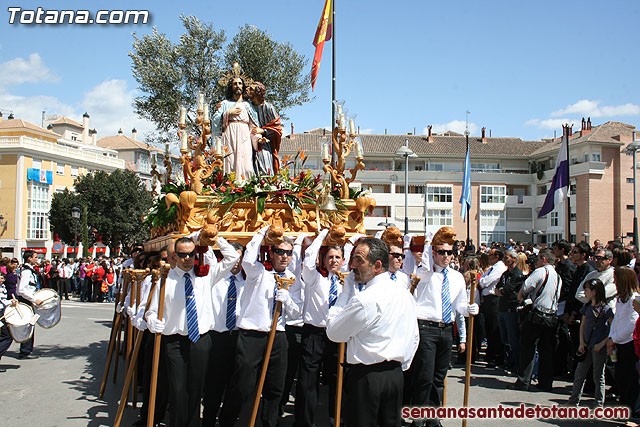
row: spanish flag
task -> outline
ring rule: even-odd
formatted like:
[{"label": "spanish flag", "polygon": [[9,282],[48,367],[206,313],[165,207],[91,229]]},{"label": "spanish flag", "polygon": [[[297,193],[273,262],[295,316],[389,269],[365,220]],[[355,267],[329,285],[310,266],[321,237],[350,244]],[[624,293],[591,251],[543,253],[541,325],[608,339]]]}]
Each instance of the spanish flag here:
[{"label": "spanish flag", "polygon": [[319,67],[323,52],[324,42],[330,40],[332,35],[332,23],[331,4],[331,0],[326,0],[322,15],[314,38],[313,44],[316,48],[311,71],[311,76],[312,92],[314,89],[317,78]]}]

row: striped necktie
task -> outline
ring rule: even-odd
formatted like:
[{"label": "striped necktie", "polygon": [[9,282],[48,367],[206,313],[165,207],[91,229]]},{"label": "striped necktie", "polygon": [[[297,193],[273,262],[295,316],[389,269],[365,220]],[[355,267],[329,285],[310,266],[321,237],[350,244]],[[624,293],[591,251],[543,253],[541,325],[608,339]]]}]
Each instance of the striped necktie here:
[{"label": "striped necktie", "polygon": [[442,321],[445,323],[450,323],[451,321],[452,308],[451,306],[450,295],[448,274],[448,270],[446,268],[442,270],[443,275],[442,290]]},{"label": "striped necktie", "polygon": [[236,300],[237,294],[235,280],[236,280],[234,275],[231,275],[229,282],[227,297],[227,305],[226,322],[226,326],[228,330],[234,330],[236,323]]},{"label": "striped necktie", "polygon": [[337,276],[333,275],[331,278],[331,282],[329,294],[329,308],[330,308],[336,303],[337,297],[338,288],[337,283]]},{"label": "striped necktie", "polygon": [[186,309],[188,333],[188,337],[193,343],[197,342],[200,337],[198,322],[198,317],[193,288],[191,278],[188,272],[183,275],[185,280],[184,287],[185,293]]},{"label": "striped necktie", "polygon": [[364,284],[362,283],[358,283],[358,290],[361,291],[363,290],[364,286]]},{"label": "striped necktie", "polygon": [[390,276],[393,281],[395,281],[397,277],[395,272],[393,273],[391,273]]}]

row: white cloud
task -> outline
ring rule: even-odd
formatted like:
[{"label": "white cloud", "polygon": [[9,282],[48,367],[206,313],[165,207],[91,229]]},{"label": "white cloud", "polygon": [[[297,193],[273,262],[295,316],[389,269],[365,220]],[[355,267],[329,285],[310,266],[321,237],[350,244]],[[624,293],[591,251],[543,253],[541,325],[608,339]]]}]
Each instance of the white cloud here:
[{"label": "white cloud", "polygon": [[550,119],[541,120],[539,119],[531,119],[525,122],[525,126],[534,126],[540,129],[551,129],[549,130],[561,129],[564,124],[574,125],[574,130],[581,125],[580,121],[576,119],[571,119],[564,117],[566,118]]},{"label": "white cloud", "polygon": [[566,108],[552,112],[550,116],[554,117],[568,115],[578,115],[586,117],[602,117],[629,116],[640,115],[640,106],[635,104],[630,103],[614,106],[600,106],[600,101],[594,101],[586,99],[577,101],[576,103],[567,106]]},{"label": "white cloud", "polygon": [[364,129],[360,129],[359,133],[362,134],[374,134],[375,130],[376,129],[370,128],[366,128]]},{"label": "white cloud", "polygon": [[[71,116],[75,115],[75,108],[62,102],[58,99],[54,97],[43,95],[29,97],[19,96],[0,90],[0,105],[7,110],[12,111],[16,119],[23,119],[37,125],[41,125],[42,115],[42,111],[46,111],[48,115],[53,113]],[[7,115],[5,113],[5,120]]]},{"label": "white cloud", "polygon": [[130,135],[130,131],[135,127],[138,131],[139,139],[143,138],[145,133],[153,131],[155,127],[152,123],[146,120],[138,118],[134,112],[132,104],[136,91],[127,89],[127,81],[116,79],[108,79],[87,91],[84,96],[81,107],[84,111],[88,112],[90,116],[90,127],[98,130],[98,137],[117,134],[118,130],[122,129],[125,135]]},{"label": "white cloud", "polygon": [[[432,133],[441,133],[450,130],[459,133],[464,134],[465,130],[466,122],[459,120],[454,120],[447,123],[434,124],[432,128]],[[476,124],[470,121],[468,124],[470,134],[473,135],[479,133],[480,127]],[[426,126],[423,130],[423,134],[428,134],[428,129]]]},{"label": "white cloud", "polygon": [[0,86],[6,87],[12,85],[27,83],[46,82],[54,82],[59,80],[57,76],[53,75],[49,69],[44,63],[38,53],[32,53],[27,59],[23,58],[16,58],[0,64],[0,77],[1,75]]}]

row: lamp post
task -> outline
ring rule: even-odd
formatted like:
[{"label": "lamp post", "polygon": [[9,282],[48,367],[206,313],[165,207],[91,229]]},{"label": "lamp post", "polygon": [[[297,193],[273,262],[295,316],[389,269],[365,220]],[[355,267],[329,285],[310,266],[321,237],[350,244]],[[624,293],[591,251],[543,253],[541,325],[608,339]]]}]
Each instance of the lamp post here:
[{"label": "lamp post", "polygon": [[80,208],[76,206],[74,206],[71,210],[71,214],[73,219],[74,225],[74,241],[76,249],[76,252],[75,257],[77,258],[79,257],[78,250],[79,245],[78,244],[78,238],[77,233],[78,221],[80,217]]},{"label": "lamp post", "polygon": [[408,146],[408,138],[406,138],[404,146],[399,147],[395,153],[395,156],[401,157],[405,157],[405,184],[404,188],[405,196],[405,228],[404,233],[407,234],[409,233],[408,208],[408,174],[409,158],[414,158],[418,157]]},{"label": "lamp post", "polygon": [[637,182],[636,163],[636,153],[640,148],[640,141],[636,140],[635,131],[633,134],[633,140],[623,151],[625,154],[633,156],[633,210],[634,213],[633,218],[633,242],[636,247],[638,246],[638,230],[637,207],[637,187],[636,180]]},{"label": "lamp post", "polygon": [[539,234],[543,234],[541,230],[526,230],[525,229],[524,234],[531,235],[531,244],[535,244],[535,235]]}]

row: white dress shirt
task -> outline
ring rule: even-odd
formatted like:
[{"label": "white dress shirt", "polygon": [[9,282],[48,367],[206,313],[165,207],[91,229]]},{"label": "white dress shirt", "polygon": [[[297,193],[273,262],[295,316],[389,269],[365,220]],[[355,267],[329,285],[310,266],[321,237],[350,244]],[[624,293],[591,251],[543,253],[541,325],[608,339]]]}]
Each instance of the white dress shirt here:
[{"label": "white dress shirt", "polygon": [[[403,286],[408,290],[410,290],[411,283],[410,276],[400,270],[399,270],[395,272],[395,281]],[[393,273],[389,272],[388,273],[391,279]]]},{"label": "white dress shirt", "polygon": [[[186,311],[185,284],[184,274],[188,273],[191,280],[196,306],[198,321],[198,328],[201,335],[212,329],[214,321],[211,287],[219,282],[233,267],[240,256],[236,249],[232,246],[222,237],[218,237],[217,244],[223,255],[222,261],[210,268],[208,276],[196,277],[193,268],[187,273],[178,267],[171,269],[166,280],[164,291],[165,295],[163,319],[166,323],[162,335],[173,335],[177,334],[187,336],[188,331]],[[146,317],[147,321],[158,318],[158,302],[160,286],[156,286]]]},{"label": "white dress shirt", "polygon": [[[326,327],[326,321],[329,309],[329,297],[332,278],[334,274],[325,277],[316,269],[316,261],[323,242],[329,230],[327,228],[321,232],[307,249],[305,255],[302,272],[302,277],[305,284],[304,299],[304,323],[322,328]],[[336,276],[337,284],[337,296],[342,292],[342,286]]]},{"label": "white dress shirt", "polygon": [[594,270],[587,274],[576,290],[575,298],[582,303],[586,303],[590,301],[585,297],[584,288],[584,284],[588,281],[594,279],[599,279],[604,284],[605,290],[605,296],[607,300],[611,299],[609,304],[614,311],[616,306],[616,299],[617,289],[614,282],[614,267],[611,266],[603,271]]},{"label": "white dress shirt", "polygon": [[633,334],[636,322],[638,319],[638,313],[633,308],[632,302],[639,294],[635,291],[626,303],[624,303],[617,299],[616,310],[610,329],[609,336],[615,344],[625,344],[633,340]]},{"label": "white dress shirt", "polygon": [[327,324],[327,335],[333,342],[347,342],[347,362],[351,364],[362,364],[369,365],[387,361],[400,361],[403,370],[408,369],[419,343],[419,337],[415,305],[410,293],[400,284],[391,280],[388,274],[385,272],[376,276],[366,284],[364,290],[353,295],[344,307],[337,304],[330,309]]},{"label": "white dress shirt", "polygon": [[[276,272],[267,270],[263,264],[258,261],[258,255],[267,227],[260,230],[247,245],[242,264],[246,274],[246,278],[240,306],[240,314],[237,326],[241,329],[267,332],[271,330],[272,313],[275,302]],[[277,330],[284,331],[287,318],[296,319],[301,315],[302,302],[299,298],[301,294],[300,290],[301,284],[299,278],[289,289],[291,299],[287,305],[283,305],[283,312],[278,321]],[[291,278],[296,277],[286,268],[283,273],[285,278]]]},{"label": "white dress shirt", "polygon": [[[144,314],[147,304],[151,288],[152,282],[152,274],[146,276],[141,283],[140,292],[140,303],[137,308],[135,317],[132,320],[133,326],[140,330],[144,330],[147,329],[146,322],[141,322],[141,320],[144,320]],[[128,306],[128,301],[125,301],[125,306]],[[155,285],[159,287],[159,284]],[[126,296],[129,298],[129,295]]]},{"label": "white dress shirt", "polygon": [[213,287],[212,292],[213,314],[213,330],[217,332],[225,332],[229,330],[226,325],[226,319],[228,303],[228,291],[232,275],[235,277],[236,297],[236,326],[239,319],[240,306],[239,302],[243,292],[245,281],[241,270],[238,274],[234,275],[230,272],[217,284]]},{"label": "white dress shirt", "polygon": [[[287,268],[295,277],[302,278],[302,245],[306,235],[304,234],[300,234],[294,243],[291,261],[287,267]],[[286,317],[286,325],[293,326],[302,326],[304,322],[302,310],[297,318]],[[303,306],[305,288],[305,284],[303,280],[300,280],[300,287],[296,289],[298,293],[297,297],[301,302],[299,307]]]},{"label": "white dress shirt", "polygon": [[24,264],[22,270],[20,274],[20,278],[17,287],[17,294],[22,297],[34,304],[36,299],[34,295],[37,290],[37,285],[38,283],[36,274],[31,265]]},{"label": "white dress shirt", "polygon": [[502,275],[507,269],[506,265],[502,261],[498,261],[489,268],[482,276],[479,280],[478,285],[482,290],[481,293],[484,296],[491,295],[495,295],[495,288],[499,280]]},{"label": "white dress shirt", "polygon": [[[417,319],[424,320],[439,322],[443,321],[442,316],[442,285],[444,277],[441,266],[434,265],[436,271],[420,270],[421,279],[416,288],[414,295],[417,306]],[[466,317],[468,316],[468,302],[465,282],[463,276],[458,271],[447,268],[448,279],[449,283],[449,293],[452,310]]]}]

